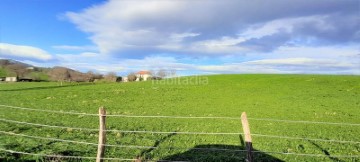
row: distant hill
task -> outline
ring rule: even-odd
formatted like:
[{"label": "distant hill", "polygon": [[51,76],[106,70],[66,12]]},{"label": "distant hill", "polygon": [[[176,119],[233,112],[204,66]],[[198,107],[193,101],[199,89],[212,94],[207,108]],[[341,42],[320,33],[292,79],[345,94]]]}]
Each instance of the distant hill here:
[{"label": "distant hill", "polygon": [[0,66],[3,66],[11,64],[15,64],[20,65],[26,67],[35,67],[33,66],[29,64],[28,64],[18,61],[10,59],[0,59]]},{"label": "distant hill", "polygon": [[90,81],[94,74],[90,73],[83,73],[66,67],[62,67],[56,66],[52,68],[37,67],[35,66],[18,61],[9,59],[0,59],[0,77],[13,77],[26,78],[38,81]]}]

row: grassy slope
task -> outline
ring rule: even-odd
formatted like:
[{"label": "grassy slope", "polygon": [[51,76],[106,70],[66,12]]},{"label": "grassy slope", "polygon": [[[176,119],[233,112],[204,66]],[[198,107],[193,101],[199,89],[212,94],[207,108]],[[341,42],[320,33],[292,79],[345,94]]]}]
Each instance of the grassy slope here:
[{"label": "grassy slope", "polygon": [[6,77],[7,76],[7,72],[6,69],[0,67],[0,77]]},{"label": "grassy slope", "polygon": [[[54,83],[30,83],[0,84],[0,104],[51,110],[59,110],[92,113],[97,113],[98,107],[104,105],[110,114],[157,115],[200,116],[224,116],[239,117],[244,110],[250,118],[264,118],[355,123],[360,123],[360,77],[356,76],[285,75],[220,75],[218,76],[208,76],[210,82],[206,85],[192,85],[176,84],[168,85],[154,84],[150,82],[115,84],[103,84],[59,87]],[[151,150],[111,148],[107,149],[106,157],[115,157],[132,158],[140,155],[155,159],[167,159],[170,155],[181,154],[179,158],[200,153],[184,152],[188,149],[171,150],[165,147],[191,147],[208,144],[220,144],[229,146],[239,146],[239,137],[235,135],[175,135],[171,136],[146,134],[108,133],[108,144],[144,145],[151,146],[162,138],[159,149]],[[233,120],[207,119],[159,119],[125,118],[108,117],[106,126],[110,129],[131,130],[177,131],[212,132],[242,132],[240,121]],[[284,136],[360,141],[360,126],[352,126],[288,123],[250,120],[251,130],[253,134],[279,135]],[[360,144],[317,142],[313,143],[303,140],[293,140],[259,137],[253,137],[255,149],[263,151],[290,152],[312,154],[324,154],[324,149],[332,155],[360,155]],[[0,135],[0,143],[6,148],[20,151],[87,156],[95,156],[97,147],[82,145],[38,140]],[[92,128],[97,128],[98,118],[94,117],[75,116],[32,112],[21,110],[8,110],[1,108],[0,117],[8,119],[53,125]],[[55,129],[12,124],[1,122],[0,126],[1,130],[31,135],[91,142],[97,143],[97,133],[84,131]],[[274,157],[288,161],[315,161],[332,159],[273,154]],[[220,152],[212,152],[212,159],[220,156]],[[0,154],[13,159],[9,154]],[[268,158],[257,155],[257,159]],[[34,157],[21,157],[29,159]]]}]

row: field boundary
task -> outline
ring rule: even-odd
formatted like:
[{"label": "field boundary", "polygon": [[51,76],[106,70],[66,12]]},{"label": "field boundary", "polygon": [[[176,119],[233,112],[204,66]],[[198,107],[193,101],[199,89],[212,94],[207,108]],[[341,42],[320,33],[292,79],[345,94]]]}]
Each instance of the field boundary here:
[{"label": "field boundary", "polygon": [[[137,118],[164,118],[185,119],[221,119],[236,120],[240,120],[240,117],[228,117],[208,116],[160,116],[140,115],[132,115],[114,114],[105,115],[108,117],[116,117]],[[293,123],[314,124],[321,124],[349,126],[360,126],[360,123],[337,123],[333,122],[313,121],[293,120],[280,119],[262,118],[248,118],[249,120],[268,121],[280,122]],[[98,114],[94,114],[75,112],[68,112],[60,110],[61,111],[47,110],[37,109],[21,107],[5,105],[0,105],[0,108],[4,107],[14,109],[18,109],[31,111],[35,111],[51,113],[67,114],[72,115],[94,116],[99,116]]]},{"label": "field boundary", "polygon": [[[93,143],[82,141],[77,141],[64,139],[34,136],[23,134],[17,134],[12,132],[8,132],[0,130],[0,134],[4,134],[14,136],[23,137],[41,140],[49,140],[61,142],[72,143],[96,146],[109,147],[129,148],[134,149],[155,149],[159,148],[166,149],[189,149],[198,150],[221,151],[246,152],[247,150],[226,149],[208,148],[192,148],[170,147],[169,148],[163,147],[142,146],[130,145],[111,145],[103,143]],[[241,120],[240,118],[228,117],[204,117],[166,116],[151,116],[113,115],[91,114],[72,112],[68,112],[48,110],[44,110],[28,108],[4,105],[0,105],[0,107],[6,107],[11,109],[15,109],[35,111],[39,111],[49,113],[60,113],[70,115],[80,115],[95,116],[100,117],[100,119],[107,117],[131,117],[142,118],[140,117],[149,118],[173,118],[196,119],[234,119]],[[236,132],[180,132],[175,131],[171,132],[151,131],[143,130],[110,130],[104,129],[103,132],[139,133],[162,134],[173,134],[196,135],[244,135],[244,133]],[[295,137],[283,136],[260,134],[250,134],[253,136],[269,138],[289,139],[294,140],[302,140],[315,141],[330,142],[343,143],[360,144],[360,141],[348,141],[329,139],[317,139],[302,137]],[[309,154],[290,152],[257,151],[251,151],[251,153],[281,154],[283,155],[306,156],[314,157],[347,158],[356,158],[360,157],[360,155],[341,155],[313,154]],[[34,123],[5,119],[0,117],[0,121],[17,124],[24,124],[39,127],[55,128],[64,129],[69,129],[83,131],[99,131],[99,129],[87,128],[81,128],[51,125]],[[49,157],[58,158],[81,159],[96,159],[96,157],[68,156],[56,155],[52,155],[33,153],[24,152],[11,150],[3,148],[0,148],[0,151],[16,154]],[[101,156],[100,160],[113,160],[134,161],[140,159],[104,158]],[[255,120],[269,120],[282,121],[287,122],[287,120],[266,119],[256,118],[248,118]],[[328,122],[313,122],[313,124],[324,124]],[[344,123],[353,126],[360,125],[360,124]],[[300,121],[309,124],[311,121]],[[337,125],[342,123],[329,123],[331,124],[335,124]]]},{"label": "field boundary", "polygon": [[[175,132],[177,131],[171,132],[150,131],[142,130],[135,130],[131,131],[127,130],[117,130],[113,129],[111,130],[103,130],[106,132],[110,132],[131,133],[139,133],[160,134],[176,134],[197,135],[244,135],[244,133],[236,132]],[[300,140],[319,141],[328,142],[347,143],[360,144],[360,142],[358,141],[346,141],[330,139],[329,140],[323,139],[304,138],[300,137],[279,136],[275,135],[254,134],[250,134],[255,137],[257,136],[261,137],[276,138],[289,139]],[[0,117],[0,121],[8,122],[12,123],[21,124],[31,125],[36,126],[53,128],[68,129],[84,131],[99,131],[98,129],[86,128],[72,127],[58,126],[42,124],[23,122],[21,121],[9,120],[1,118]]]}]

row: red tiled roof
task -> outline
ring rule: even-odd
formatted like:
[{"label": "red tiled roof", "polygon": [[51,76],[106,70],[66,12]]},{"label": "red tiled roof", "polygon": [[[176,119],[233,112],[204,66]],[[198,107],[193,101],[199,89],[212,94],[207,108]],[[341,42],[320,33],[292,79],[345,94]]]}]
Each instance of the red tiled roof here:
[{"label": "red tiled roof", "polygon": [[140,71],[136,73],[142,75],[146,74],[150,74],[150,72],[148,71]]}]

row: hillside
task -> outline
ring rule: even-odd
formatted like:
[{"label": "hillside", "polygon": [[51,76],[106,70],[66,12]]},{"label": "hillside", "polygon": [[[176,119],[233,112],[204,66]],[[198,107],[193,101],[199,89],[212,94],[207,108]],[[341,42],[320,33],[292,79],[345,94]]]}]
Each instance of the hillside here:
[{"label": "hillside", "polygon": [[35,81],[57,81],[62,80],[81,81],[85,81],[89,80],[89,76],[87,74],[65,67],[61,67],[57,66],[50,68],[38,67],[21,62],[9,59],[0,59],[0,77],[12,77],[27,78],[31,79]]},{"label": "hillside", "polygon": [[[244,150],[239,135],[242,131],[240,116],[243,111],[248,114],[254,149],[259,152],[254,154],[256,161],[357,161],[360,154],[359,145],[360,135],[360,76],[305,75],[215,75],[213,76],[185,77],[179,79],[118,84],[114,83],[73,85],[69,83],[63,86],[51,82],[45,83],[0,84],[0,108],[7,111],[0,111],[0,130],[11,133],[0,135],[0,142],[3,148],[32,153],[92,157],[96,156],[97,142],[98,116],[88,116],[84,114],[65,114],[61,112],[97,114],[99,106],[105,106],[108,115],[123,115],[128,116],[107,116],[107,129],[114,130],[107,132],[107,144],[112,145],[106,148],[105,158],[121,158],[132,159],[138,157],[151,160],[220,161],[244,161],[245,153],[237,150]],[[2,159],[15,161],[42,159],[32,156],[1,153]],[[53,138],[78,142],[61,141],[51,140]],[[60,112],[45,112],[36,110],[48,110]],[[79,143],[79,141],[91,143],[96,145]],[[31,125],[20,123],[15,122],[27,122]],[[35,110],[26,110],[21,108],[30,108]],[[206,117],[204,118],[187,118],[189,117]],[[31,123],[44,125],[32,125]],[[175,118],[180,116],[185,118]]]}]

